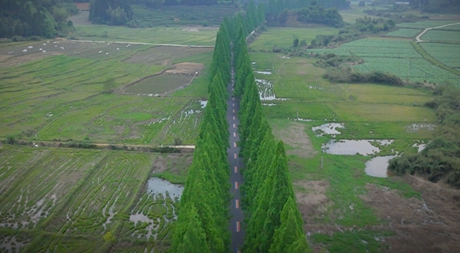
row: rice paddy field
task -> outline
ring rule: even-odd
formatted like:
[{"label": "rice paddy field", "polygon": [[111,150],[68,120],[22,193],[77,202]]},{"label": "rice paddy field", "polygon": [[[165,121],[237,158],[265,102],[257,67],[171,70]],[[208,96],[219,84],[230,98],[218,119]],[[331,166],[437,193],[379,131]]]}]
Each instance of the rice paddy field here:
[{"label": "rice paddy field", "polygon": [[424,20],[420,21],[411,23],[401,23],[397,24],[398,27],[405,28],[417,28],[421,29],[424,28],[428,28],[446,25],[449,24],[456,23],[456,21],[448,20]]}]

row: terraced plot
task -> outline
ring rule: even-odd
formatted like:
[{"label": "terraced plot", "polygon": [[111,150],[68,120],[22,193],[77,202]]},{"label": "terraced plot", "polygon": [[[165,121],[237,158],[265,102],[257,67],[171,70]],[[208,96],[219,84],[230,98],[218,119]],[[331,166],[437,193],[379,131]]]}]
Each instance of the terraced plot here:
[{"label": "terraced plot", "polygon": [[[58,43],[44,42],[0,48],[0,55],[4,56],[4,61],[0,63],[6,66],[0,70],[2,92],[0,106],[4,112],[0,117],[1,138],[10,135],[18,135],[24,139],[34,138],[38,140],[81,140],[85,138],[104,143],[117,143],[122,142],[138,144],[172,144],[172,135],[192,143],[195,135],[188,132],[171,133],[163,129],[178,122],[168,121],[178,116],[189,102],[206,96],[205,83],[201,82],[185,89],[187,97],[155,97],[154,94],[169,93],[190,83],[201,71],[204,66],[200,63],[181,63],[180,56],[206,63],[209,56],[209,49],[197,49],[187,48],[168,58],[166,54],[161,54],[161,48],[157,47],[150,50],[150,46],[113,43],[87,43],[68,41],[62,41]],[[144,78],[167,70],[166,74],[172,77],[152,86],[151,83],[128,86]],[[159,58],[169,63],[158,65],[144,62],[138,57],[141,52],[147,57]],[[189,128],[190,132],[196,130],[197,122]],[[34,60],[36,55],[44,55],[42,59]],[[169,134],[158,135],[164,130]],[[124,88],[136,89],[131,92]],[[137,114],[145,115],[138,119]],[[27,48],[27,52],[22,52],[23,48]],[[199,120],[201,116],[197,115],[195,119]],[[133,95],[122,95],[130,92]],[[163,143],[166,139],[171,143]],[[194,90],[193,95],[188,89]],[[172,47],[166,47],[170,52]]]},{"label": "terraced plot", "polygon": [[434,30],[430,30],[421,37],[421,39],[425,41],[436,42],[442,42],[459,43],[460,45],[460,31],[451,31],[432,29]]},{"label": "terraced plot", "polygon": [[420,21],[412,23],[403,23],[397,24],[398,27],[407,28],[419,28],[419,29],[423,28],[427,28],[440,26],[448,24],[456,23],[456,21],[450,20],[424,20]]},{"label": "terraced plot", "polygon": [[[339,49],[332,49],[328,52],[335,52],[336,50],[340,53],[347,50],[349,53],[363,58],[365,63],[353,66],[355,70],[363,73],[375,71],[387,72],[401,77],[404,81],[419,82],[450,83],[460,85],[460,81],[457,75],[433,65],[422,58],[413,48],[410,44],[410,40],[403,40],[376,38],[369,38],[355,41],[341,45]],[[325,53],[329,51],[321,50]],[[380,50],[375,50],[376,47]]]},{"label": "terraced plot", "polygon": [[453,68],[460,68],[460,45],[451,44],[437,43],[421,43],[421,45],[425,51],[433,57],[438,60],[444,64]]}]

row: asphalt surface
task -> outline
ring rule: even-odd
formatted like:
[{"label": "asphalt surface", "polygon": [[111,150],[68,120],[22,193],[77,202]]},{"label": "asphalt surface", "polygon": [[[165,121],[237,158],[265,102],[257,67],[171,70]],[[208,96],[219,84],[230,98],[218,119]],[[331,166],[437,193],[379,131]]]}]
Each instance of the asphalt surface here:
[{"label": "asphalt surface", "polygon": [[[243,164],[242,159],[239,158],[239,153],[238,140],[239,142],[238,129],[239,122],[238,113],[240,106],[240,101],[230,95],[227,101],[228,107],[226,116],[229,124],[230,142],[230,148],[228,148],[228,159],[230,166],[231,199],[230,208],[230,213],[231,221],[230,219],[231,242],[231,252],[237,253],[241,253],[241,249],[243,246],[245,233],[242,224],[244,220],[244,216],[241,207],[241,197],[240,188],[243,182],[243,179],[240,170]],[[232,65],[232,80],[228,87],[229,94],[233,94],[233,92],[235,81],[235,73]],[[232,64],[233,62],[233,52],[232,54]]]}]

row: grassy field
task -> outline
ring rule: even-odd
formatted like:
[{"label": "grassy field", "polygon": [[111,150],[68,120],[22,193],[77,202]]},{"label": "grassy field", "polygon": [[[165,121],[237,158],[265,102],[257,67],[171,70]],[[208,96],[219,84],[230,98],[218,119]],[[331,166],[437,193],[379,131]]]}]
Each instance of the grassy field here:
[{"label": "grassy field", "polygon": [[[321,77],[326,71],[313,65],[317,59],[305,57],[286,57],[281,54],[261,52],[251,52],[250,57],[255,70],[268,72],[255,74],[257,79],[262,79],[272,84],[276,99],[262,102],[267,105],[263,108],[275,132],[275,136],[283,140],[288,151],[291,176],[294,182],[299,207],[303,214],[305,229],[313,234],[310,239],[316,249],[325,247],[332,252],[342,252],[345,248],[352,252],[378,252],[388,247],[381,239],[392,235],[392,231],[369,229],[374,226],[378,227],[385,223],[378,216],[374,209],[361,197],[367,195],[369,184],[394,190],[406,198],[420,198],[420,194],[398,178],[376,178],[366,175],[364,171],[365,163],[371,158],[364,156],[341,156],[322,153],[323,145],[333,138],[338,139],[358,140],[362,139],[375,140],[393,140],[387,146],[381,145],[379,155],[388,155],[397,152],[416,152],[412,145],[420,140],[426,140],[432,137],[433,131],[426,129],[411,132],[408,127],[413,124],[435,124],[436,120],[434,112],[422,105],[432,99],[426,91],[411,88],[395,87],[372,84],[334,84]],[[372,38],[353,42],[342,45],[340,54],[351,54],[363,57],[368,65],[379,63],[375,66],[376,70],[400,62],[397,68],[402,68],[404,58],[422,63],[423,59],[413,50],[408,41]],[[339,129],[340,133],[334,137],[330,135],[318,136],[312,128],[327,123],[342,123],[345,127]],[[250,46],[255,48],[273,41],[263,34]],[[425,71],[437,68],[426,62]],[[291,41],[292,36],[284,36],[287,44]],[[363,228],[360,232],[350,228]],[[376,59],[371,63],[367,63],[368,59]],[[418,79],[415,72],[411,77]],[[315,53],[321,50],[310,50]]]},{"label": "grassy field", "polygon": [[[0,106],[4,112],[0,117],[1,136],[14,135],[37,141],[44,140],[82,140],[87,137],[95,142],[110,143],[153,144],[172,144],[175,138],[179,138],[185,143],[194,143],[201,111],[194,109],[193,114],[188,107],[192,104],[198,104],[198,99],[206,98],[205,83],[198,76],[196,85],[192,84],[175,97],[154,97],[153,95],[172,91],[191,82],[195,71],[191,68],[177,67],[173,64],[182,62],[182,58],[188,61],[194,61],[198,64],[209,63],[211,55],[209,49],[180,48],[169,59],[165,53],[161,53],[161,48],[138,45],[118,44],[67,42],[56,44],[49,42],[46,48],[40,43],[33,45],[31,49],[23,45],[9,48],[2,48],[0,52],[11,57],[1,62],[7,66],[0,70],[1,86],[2,92]],[[183,72],[179,75],[167,74],[153,77],[131,86],[130,84],[166,69]],[[32,60],[37,56],[43,57],[38,48],[43,46],[47,50],[43,59]],[[170,132],[178,126],[187,127],[188,131]],[[165,52],[174,50],[170,47],[165,47]],[[194,122],[188,122],[188,118],[193,116]],[[24,47],[28,49],[27,53],[22,52]],[[134,95],[122,95],[129,92]],[[7,54],[14,51],[14,56]],[[188,117],[182,117],[187,113]]]},{"label": "grassy field", "polygon": [[142,28],[134,29],[126,27],[99,25],[76,26],[77,31],[73,35],[80,39],[86,40],[107,41],[139,42],[157,44],[174,44],[189,45],[214,46],[215,37],[217,32],[218,27],[200,27],[192,29],[187,27],[180,26],[174,27],[166,27]]},{"label": "grassy field", "polygon": [[182,5],[172,6],[164,6],[158,9],[151,9],[141,5],[132,5],[133,15],[133,19],[137,21],[141,27],[149,27],[163,25],[196,25],[202,26],[204,21],[207,25],[216,26],[220,25],[224,17],[231,16],[238,10],[233,4],[225,5],[224,3],[219,5],[186,6]]},{"label": "grassy field", "polygon": [[338,33],[338,29],[324,26],[317,26],[319,27],[310,29],[289,27],[284,28],[278,27],[274,28],[270,28],[266,31],[261,34],[259,38],[248,46],[249,50],[260,51],[262,50],[267,51],[272,51],[274,45],[276,45],[283,48],[292,46],[292,42],[296,37],[300,41],[305,39],[308,45],[314,39],[317,34],[324,35],[330,35]]}]

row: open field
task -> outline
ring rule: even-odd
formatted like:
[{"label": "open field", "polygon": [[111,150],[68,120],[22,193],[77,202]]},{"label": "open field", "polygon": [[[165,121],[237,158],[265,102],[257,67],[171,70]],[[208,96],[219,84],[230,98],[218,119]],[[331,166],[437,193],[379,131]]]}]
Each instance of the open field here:
[{"label": "open field", "polygon": [[437,43],[421,43],[421,45],[426,52],[444,64],[450,67],[455,68],[460,68],[460,45],[451,44]]},{"label": "open field", "polygon": [[422,30],[420,29],[402,28],[399,28],[398,30],[387,33],[381,36],[397,37],[410,38],[414,37],[419,34]]},{"label": "open field", "polygon": [[133,19],[137,21],[141,27],[150,27],[162,25],[188,25],[201,26],[205,22],[211,26],[219,26],[223,20],[224,17],[232,16],[237,10],[233,4],[222,4],[218,5],[212,5],[190,6],[179,5],[171,6],[163,6],[158,9],[153,9],[140,5],[132,5],[133,15]]},{"label": "open field", "polygon": [[[118,241],[116,248],[122,250],[128,245],[136,242],[138,247],[151,249],[159,247],[168,241],[171,221],[175,220],[175,212],[177,196],[160,190],[150,183],[152,174],[167,170],[171,173],[180,175],[190,163],[189,155],[173,154],[157,155],[159,154],[121,151],[100,151],[76,149],[48,148],[35,148],[11,146],[1,146],[0,153],[3,159],[0,165],[1,194],[0,201],[1,205],[0,238],[3,247],[8,247],[13,240],[21,242],[24,252],[40,252],[50,250],[60,251],[66,249],[72,252],[82,252],[86,251],[97,252],[105,249],[103,235],[110,231]],[[138,225],[136,219],[143,213],[151,219],[155,230],[146,230],[145,221]],[[141,243],[137,240],[144,237]],[[22,230],[26,233],[17,233]]]},{"label": "open field", "polygon": [[[179,138],[185,143],[194,143],[201,113],[200,109],[191,111],[187,107],[194,103],[200,107],[198,100],[206,97],[205,83],[199,81],[196,86],[191,85],[180,91],[188,97],[154,97],[155,94],[170,93],[189,84],[198,74],[198,80],[204,63],[207,64],[211,55],[210,49],[196,48],[179,48],[170,57],[161,51],[161,47],[155,47],[125,43],[86,43],[75,41],[45,41],[0,48],[1,61],[0,65],[5,66],[0,71],[2,98],[0,105],[3,111],[0,127],[3,138],[9,135],[19,135],[23,138],[36,140],[81,140],[88,138],[95,142],[101,143],[162,144],[172,144],[175,138]],[[179,130],[178,126],[187,127],[188,131],[171,132],[170,128]],[[175,50],[171,47],[164,47],[166,53]],[[182,62],[182,58],[197,62]],[[119,93],[130,93],[133,95],[123,95]],[[196,92],[187,92],[191,88]],[[164,71],[162,75],[153,76]]]},{"label": "open field", "polygon": [[421,37],[422,40],[426,41],[441,42],[445,42],[456,43],[460,44],[460,31],[451,31],[432,29],[434,30],[430,30]]},{"label": "open field", "polygon": [[262,50],[271,52],[274,46],[275,45],[283,48],[292,46],[292,42],[296,37],[300,41],[305,39],[308,45],[314,39],[317,34],[324,35],[330,35],[338,33],[338,29],[324,26],[317,26],[314,28],[307,29],[303,28],[283,27],[284,28],[278,27],[270,28],[262,33],[259,38],[248,46],[249,50],[260,51]]},{"label": "open field", "polygon": [[[446,252],[456,252],[459,239],[460,231],[454,221],[459,213],[455,203],[448,201],[438,201],[440,195],[451,190],[432,191],[431,184],[411,176],[403,178],[398,177],[380,178],[368,176],[365,172],[366,163],[374,156],[393,155],[399,152],[418,152],[415,144],[425,142],[431,138],[436,120],[434,112],[422,105],[432,99],[429,92],[418,89],[371,84],[335,84],[323,79],[324,70],[313,65],[316,58],[289,57],[274,53],[252,52],[250,57],[258,79],[265,80],[274,95],[268,100],[262,101],[263,107],[276,137],[284,141],[289,157],[290,173],[294,182],[298,205],[302,213],[305,228],[315,252],[321,252],[325,248],[331,252],[378,252],[382,251],[405,252],[409,249],[434,251],[441,248]],[[392,71],[412,80],[420,80],[431,72],[433,77],[443,79],[445,71],[424,61],[410,45],[410,40],[401,40],[372,38],[344,44],[338,49],[307,50],[313,52],[336,52],[363,57],[366,63],[354,67],[373,66],[374,70]],[[377,151],[371,155],[333,155],[324,152],[325,144],[333,140],[371,140]],[[331,125],[321,134],[311,129],[327,123]],[[455,239],[451,240],[441,235],[433,237],[432,231],[451,234]],[[263,45],[267,41],[257,42],[264,39],[263,34],[251,45]],[[448,196],[455,198],[460,192],[453,190]],[[334,129],[331,124],[338,124],[340,128]],[[458,76],[452,76],[451,80],[458,80]],[[431,210],[422,214],[418,210]],[[285,43],[289,43],[293,38],[287,38]],[[434,241],[440,242],[436,247]],[[427,219],[433,222],[424,223]],[[440,225],[441,220],[447,223]]]},{"label": "open field", "polygon": [[[387,72],[401,77],[405,81],[418,82],[451,83],[456,85],[460,85],[458,76],[439,67],[433,65],[422,58],[410,44],[410,40],[379,38],[373,37],[359,40],[343,44],[337,49],[332,49],[328,51],[323,49],[317,50],[308,50],[311,52],[317,52],[324,53],[337,51],[340,55],[344,51],[348,51],[349,53],[363,58],[364,62],[363,64],[353,66],[354,70],[364,73],[375,71]],[[375,50],[376,46],[380,50]]]},{"label": "open field", "polygon": [[[421,29],[424,28],[428,28],[435,27],[458,22],[459,21],[453,20],[423,20],[421,21],[416,22],[412,23],[403,23],[397,24],[398,27],[405,28],[417,28]],[[451,27],[447,27],[445,28],[449,28]]]},{"label": "open field", "polygon": [[110,41],[135,42],[139,42],[157,44],[174,44],[198,46],[214,46],[215,37],[218,29],[218,27],[180,27],[182,26],[168,27],[140,28],[134,29],[126,27],[99,25],[83,25],[75,27],[77,30],[73,36],[83,40]]}]

